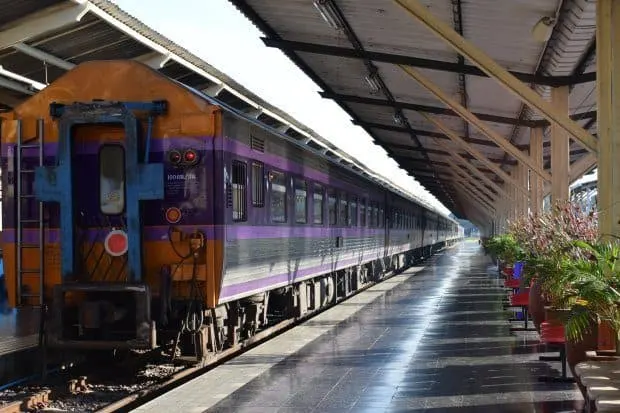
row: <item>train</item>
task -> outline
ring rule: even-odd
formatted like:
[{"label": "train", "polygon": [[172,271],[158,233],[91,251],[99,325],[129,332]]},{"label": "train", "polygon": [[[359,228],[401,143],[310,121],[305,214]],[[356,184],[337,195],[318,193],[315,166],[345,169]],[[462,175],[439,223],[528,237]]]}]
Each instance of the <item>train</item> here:
[{"label": "train", "polygon": [[150,349],[171,345],[177,353],[205,358],[256,334],[274,320],[306,315],[332,304],[392,272],[406,267],[463,238],[463,228],[456,222],[401,191],[386,185],[326,154],[245,113],[135,61],[93,61],[80,64],[2,117],[1,136],[4,231],[2,235],[7,289],[11,305],[42,305],[45,310],[45,345],[50,348],[83,350]]}]

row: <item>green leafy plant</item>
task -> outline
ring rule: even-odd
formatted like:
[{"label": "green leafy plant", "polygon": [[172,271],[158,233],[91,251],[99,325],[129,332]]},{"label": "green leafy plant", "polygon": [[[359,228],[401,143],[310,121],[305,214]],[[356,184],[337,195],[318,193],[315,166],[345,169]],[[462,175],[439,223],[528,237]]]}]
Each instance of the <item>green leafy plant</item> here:
[{"label": "green leafy plant", "polygon": [[541,288],[542,293],[552,306],[557,307],[563,295],[568,282],[566,270],[573,265],[573,261],[583,259],[584,250],[574,241],[582,241],[586,243],[594,243],[597,237],[598,229],[596,215],[585,213],[577,206],[568,202],[556,202],[549,211],[535,215],[531,214],[509,223],[509,231],[523,249],[523,256],[524,266],[523,277],[528,284],[534,276]]},{"label": "green leafy plant", "polygon": [[512,234],[508,233],[493,237],[486,243],[485,248],[492,254],[505,263],[513,264],[522,258],[524,254],[524,252],[519,243]]},{"label": "green leafy plant", "polygon": [[583,256],[572,261],[571,265],[566,268],[566,275],[567,287],[559,303],[570,309],[565,325],[567,337],[574,341],[581,341],[585,333],[589,332],[593,324],[598,324],[604,320],[610,323],[617,336],[617,341],[620,341],[620,267],[619,263],[620,253],[620,245],[617,241],[613,241],[589,243],[578,241],[574,245],[583,252]]}]

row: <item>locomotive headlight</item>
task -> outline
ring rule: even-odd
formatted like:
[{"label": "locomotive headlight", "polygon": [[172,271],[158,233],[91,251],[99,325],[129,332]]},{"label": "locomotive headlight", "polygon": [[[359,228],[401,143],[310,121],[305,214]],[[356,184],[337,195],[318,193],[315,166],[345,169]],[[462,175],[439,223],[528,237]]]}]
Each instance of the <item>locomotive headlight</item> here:
[{"label": "locomotive headlight", "polygon": [[184,152],[184,160],[186,164],[192,165],[198,162],[198,155],[195,150],[191,149],[189,149]]},{"label": "locomotive headlight", "polygon": [[173,150],[168,153],[168,158],[169,162],[175,165],[179,163],[181,161],[182,157],[180,152],[176,150]]}]

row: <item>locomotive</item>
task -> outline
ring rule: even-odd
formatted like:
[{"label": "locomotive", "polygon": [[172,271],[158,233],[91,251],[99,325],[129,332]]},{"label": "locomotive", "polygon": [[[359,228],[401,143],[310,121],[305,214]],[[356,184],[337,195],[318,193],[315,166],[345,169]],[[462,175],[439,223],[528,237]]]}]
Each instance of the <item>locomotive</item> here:
[{"label": "locomotive", "polygon": [[460,225],[396,189],[386,187],[363,171],[337,161],[318,145],[316,149],[230,106],[134,61],[99,61],[82,63],[2,117],[1,137],[4,229],[2,243],[10,304],[48,306],[45,330],[47,347],[67,349],[150,349],[176,342],[175,349],[205,357],[253,335],[277,319],[299,317],[332,304],[390,272],[405,267],[462,237]]}]

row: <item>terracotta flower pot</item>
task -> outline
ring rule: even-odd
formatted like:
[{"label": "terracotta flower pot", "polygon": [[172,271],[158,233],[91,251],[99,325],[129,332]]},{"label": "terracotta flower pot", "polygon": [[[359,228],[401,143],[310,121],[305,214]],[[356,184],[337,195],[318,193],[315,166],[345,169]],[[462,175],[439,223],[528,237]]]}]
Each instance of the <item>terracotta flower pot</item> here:
[{"label": "terracotta flower pot", "polygon": [[575,365],[588,359],[585,352],[596,350],[598,346],[598,325],[591,321],[590,327],[590,331],[585,333],[581,341],[571,341],[566,338],[566,351],[567,363],[574,377],[575,373],[574,369]]},{"label": "terracotta flower pot", "polygon": [[540,332],[540,326],[542,322],[546,320],[545,308],[549,303],[543,298],[541,290],[540,285],[534,280],[530,287],[529,296],[529,305],[528,310],[530,314],[536,329]]},{"label": "terracotta flower pot", "polygon": [[545,321],[546,321],[553,325],[563,325],[562,319],[562,315],[568,312],[569,310],[555,308],[548,305],[544,306]]}]

